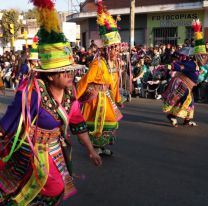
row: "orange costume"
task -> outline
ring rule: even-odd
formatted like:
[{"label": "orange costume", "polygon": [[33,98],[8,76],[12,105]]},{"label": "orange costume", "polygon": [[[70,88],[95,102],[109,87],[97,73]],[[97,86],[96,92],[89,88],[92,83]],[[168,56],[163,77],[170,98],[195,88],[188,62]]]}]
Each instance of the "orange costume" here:
[{"label": "orange costume", "polygon": [[117,87],[115,87],[113,79],[111,75],[108,70],[106,62],[103,58],[98,57],[90,64],[90,68],[87,74],[79,81],[77,89],[77,96],[79,100],[83,103],[83,115],[88,127],[91,140],[94,146],[101,147],[107,144],[113,144],[115,139],[115,131],[118,127],[118,121],[123,117],[115,103],[115,99],[117,96]]},{"label": "orange costume", "polygon": [[4,86],[4,85],[1,75],[0,76],[0,90],[5,89]]}]

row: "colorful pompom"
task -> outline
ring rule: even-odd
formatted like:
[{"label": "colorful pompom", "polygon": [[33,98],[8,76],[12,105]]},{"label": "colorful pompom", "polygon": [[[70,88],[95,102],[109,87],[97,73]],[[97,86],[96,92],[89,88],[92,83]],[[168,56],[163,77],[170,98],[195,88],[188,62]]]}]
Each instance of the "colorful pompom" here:
[{"label": "colorful pompom", "polygon": [[201,30],[202,26],[200,20],[198,19],[194,19],[192,23],[192,26],[194,30],[194,32],[201,32]]},{"label": "colorful pompom", "polygon": [[52,0],[31,0],[29,1],[35,5],[33,6],[35,6],[39,8],[47,8],[51,10],[54,8],[54,4]]},{"label": "colorful pompom", "polygon": [[[117,31],[117,24],[113,17],[111,15],[108,11],[107,8],[102,5],[102,0],[98,0],[97,18],[97,25],[98,23],[100,30],[102,27],[102,31],[100,31],[100,33],[104,33],[103,32],[108,30],[108,32],[115,31]],[[107,27],[106,28],[104,31],[103,26]]]},{"label": "colorful pompom", "polygon": [[39,8],[38,10],[37,8],[39,15],[38,21],[40,25],[40,26],[44,28],[44,29],[50,33],[52,31],[57,32],[57,33],[61,31],[59,24],[58,17],[57,13],[55,9],[51,10],[50,10],[46,8]]}]

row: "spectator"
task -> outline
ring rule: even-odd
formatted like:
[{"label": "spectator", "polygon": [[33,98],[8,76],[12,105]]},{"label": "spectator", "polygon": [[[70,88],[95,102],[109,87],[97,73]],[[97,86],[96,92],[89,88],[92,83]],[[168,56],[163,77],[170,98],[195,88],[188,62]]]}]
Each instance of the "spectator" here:
[{"label": "spectator", "polygon": [[4,64],[3,74],[3,78],[4,84],[6,88],[10,88],[11,86],[10,82],[13,68],[12,68],[10,63],[6,61]]},{"label": "spectator", "polygon": [[93,61],[94,57],[93,52],[91,48],[89,48],[86,56],[86,66],[89,68],[90,63]]},{"label": "spectator", "polygon": [[205,102],[206,98],[206,90],[207,84],[206,80],[208,77],[208,64],[204,64],[206,65],[201,66],[199,72],[198,83],[196,87],[195,87],[193,91],[195,95],[195,100],[198,102]]},{"label": "spectator", "polygon": [[79,57],[79,62],[78,63],[82,65],[85,65],[86,63],[86,52],[84,47],[81,47],[80,51],[77,53]]},{"label": "spectator", "polygon": [[167,44],[164,54],[162,55],[161,60],[162,64],[170,64],[171,62],[171,45],[169,44]]},{"label": "spectator", "polygon": [[158,67],[156,66],[160,65],[160,61],[161,61],[160,57],[159,50],[158,48],[154,48],[153,52],[154,54],[152,60],[152,64],[151,65],[155,67]]},{"label": "spectator", "polygon": [[94,41],[95,40],[91,40],[91,43],[89,48],[93,50],[94,49],[96,49],[96,51],[98,47],[97,46]]}]

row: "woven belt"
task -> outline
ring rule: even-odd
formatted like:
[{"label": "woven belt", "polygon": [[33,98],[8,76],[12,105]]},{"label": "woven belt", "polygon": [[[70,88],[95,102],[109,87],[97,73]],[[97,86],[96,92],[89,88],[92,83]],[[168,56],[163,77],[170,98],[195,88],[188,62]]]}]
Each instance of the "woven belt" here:
[{"label": "woven belt", "polygon": [[109,85],[97,84],[88,84],[88,90],[93,91],[93,90],[97,92],[100,91],[107,91],[109,87]]},{"label": "woven belt", "polygon": [[32,127],[30,132],[30,136],[31,138],[35,136],[35,142],[38,143],[44,143],[42,144],[48,143],[54,140],[55,139],[56,139],[61,135],[61,131],[60,128],[56,128],[52,130],[47,130],[37,127]]},{"label": "woven belt", "polygon": [[181,75],[180,73],[178,77],[186,84],[188,88],[192,90],[195,85],[196,87],[196,84],[190,79],[183,74],[181,72]]},{"label": "woven belt", "polygon": [[113,69],[109,69],[109,73],[117,73],[118,72],[117,68],[111,68]]}]

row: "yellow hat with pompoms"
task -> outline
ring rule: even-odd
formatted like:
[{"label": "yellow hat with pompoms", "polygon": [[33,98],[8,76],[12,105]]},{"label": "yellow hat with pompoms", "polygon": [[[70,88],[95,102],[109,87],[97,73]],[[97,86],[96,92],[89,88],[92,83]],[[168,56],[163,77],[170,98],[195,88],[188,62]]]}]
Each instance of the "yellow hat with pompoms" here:
[{"label": "yellow hat with pompoms", "polygon": [[29,0],[33,3],[37,10],[38,16],[38,21],[40,25],[40,28],[37,35],[38,37],[38,50],[41,67],[40,69],[36,69],[36,71],[45,72],[58,72],[77,69],[81,65],[74,65],[74,61],[72,51],[70,44],[61,30],[58,19],[58,15],[54,4],[52,0]]}]

